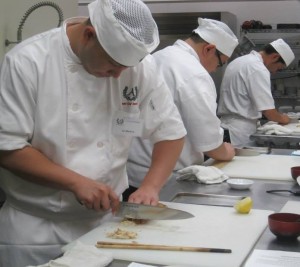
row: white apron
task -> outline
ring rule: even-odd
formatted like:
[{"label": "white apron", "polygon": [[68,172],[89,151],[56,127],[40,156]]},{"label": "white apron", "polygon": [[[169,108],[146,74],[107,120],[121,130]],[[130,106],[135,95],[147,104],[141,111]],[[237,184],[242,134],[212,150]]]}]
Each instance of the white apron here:
[{"label": "white apron", "polygon": [[231,115],[227,115],[229,116],[222,116],[221,119],[221,126],[229,131],[231,143],[234,147],[238,147],[241,148],[245,146],[254,146],[255,142],[251,140],[250,141],[250,136],[256,132],[257,124],[257,119],[247,119],[237,116]]}]

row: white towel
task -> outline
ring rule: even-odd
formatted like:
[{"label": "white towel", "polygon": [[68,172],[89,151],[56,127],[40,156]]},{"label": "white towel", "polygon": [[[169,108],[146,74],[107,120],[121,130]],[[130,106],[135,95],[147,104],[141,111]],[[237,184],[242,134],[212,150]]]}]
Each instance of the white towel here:
[{"label": "white towel", "polygon": [[176,178],[178,180],[195,180],[200,183],[209,184],[221,183],[229,178],[228,176],[224,174],[221,170],[213,166],[207,166],[193,165],[188,167],[186,167],[176,172],[180,174],[181,175]]},{"label": "white towel", "polygon": [[288,135],[294,132],[293,131],[293,130],[287,128],[278,124],[266,124],[262,126],[257,128],[257,131],[261,133],[263,133],[269,135],[273,134],[278,135]]},{"label": "white towel", "polygon": [[[77,242],[72,248],[66,251],[62,257],[52,260],[45,264],[37,266],[36,267],[104,267],[108,265],[113,259],[111,253],[103,252],[94,246],[85,245],[79,242]],[[29,267],[33,267],[35,266],[26,266]]]},{"label": "white towel", "polygon": [[[142,264],[133,262],[127,266],[130,267],[158,267],[157,265],[153,266],[155,265]],[[192,265],[166,265],[168,266],[164,266],[167,267],[188,267]]]},{"label": "white towel", "polygon": [[300,156],[300,150],[296,150],[292,152],[291,155]]},{"label": "white towel", "polygon": [[132,262],[132,263],[127,266],[130,267],[159,267],[156,265],[157,266],[151,265],[149,265]]}]

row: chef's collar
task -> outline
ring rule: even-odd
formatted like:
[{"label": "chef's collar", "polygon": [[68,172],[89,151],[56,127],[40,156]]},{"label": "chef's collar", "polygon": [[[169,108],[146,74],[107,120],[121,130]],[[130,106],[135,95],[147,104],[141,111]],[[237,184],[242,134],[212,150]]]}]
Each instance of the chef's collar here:
[{"label": "chef's collar", "polygon": [[81,65],[81,62],[77,55],[73,52],[72,47],[71,49],[70,41],[67,35],[67,26],[70,24],[75,24],[82,23],[88,19],[88,17],[72,17],[74,18],[69,18],[64,21],[63,24],[62,39],[63,37],[63,44],[67,57],[66,59],[68,64],[76,64]]}]

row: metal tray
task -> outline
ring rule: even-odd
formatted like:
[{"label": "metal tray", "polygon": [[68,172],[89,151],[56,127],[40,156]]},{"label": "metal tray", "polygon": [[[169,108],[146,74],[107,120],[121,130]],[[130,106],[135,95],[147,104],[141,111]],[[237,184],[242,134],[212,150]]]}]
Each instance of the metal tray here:
[{"label": "metal tray", "polygon": [[299,142],[300,136],[299,134],[289,135],[276,135],[272,134],[270,135],[259,133],[255,133],[250,136],[251,140],[265,141],[266,140],[277,141],[288,142]]},{"label": "metal tray", "polygon": [[175,195],[171,200],[171,202],[190,204],[204,205],[219,206],[231,207],[232,206],[239,200],[243,199],[245,197],[243,196],[219,195],[213,194],[209,194],[195,193],[180,192]]},{"label": "metal tray", "polygon": [[299,145],[300,137],[299,135],[269,135],[257,133],[250,135],[250,139],[255,141],[256,143],[262,145],[260,144],[265,145],[269,147],[275,147],[292,148],[296,147],[296,149]]}]

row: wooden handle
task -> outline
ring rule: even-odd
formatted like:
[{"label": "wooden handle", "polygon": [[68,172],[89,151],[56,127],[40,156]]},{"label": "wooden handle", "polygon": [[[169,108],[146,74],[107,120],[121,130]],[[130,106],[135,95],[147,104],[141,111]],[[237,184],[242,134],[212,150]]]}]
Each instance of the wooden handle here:
[{"label": "wooden handle", "polygon": [[229,253],[233,252],[229,249],[211,248],[195,247],[177,246],[157,245],[146,244],[128,243],[108,242],[102,242],[98,241],[96,245],[97,248],[112,248],[119,249],[134,249],[155,250],[159,250],[178,251],[182,251],[203,252],[208,252],[225,253]]}]

